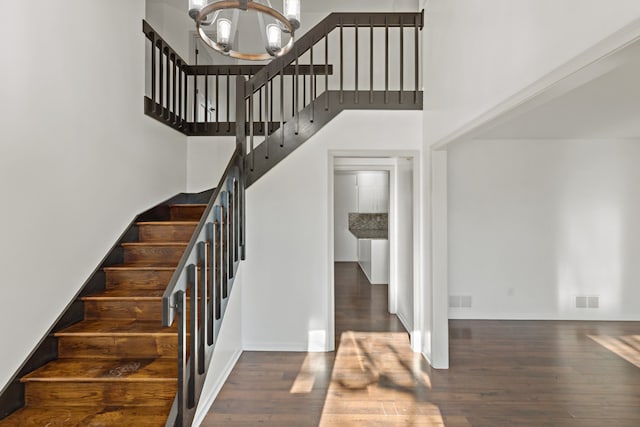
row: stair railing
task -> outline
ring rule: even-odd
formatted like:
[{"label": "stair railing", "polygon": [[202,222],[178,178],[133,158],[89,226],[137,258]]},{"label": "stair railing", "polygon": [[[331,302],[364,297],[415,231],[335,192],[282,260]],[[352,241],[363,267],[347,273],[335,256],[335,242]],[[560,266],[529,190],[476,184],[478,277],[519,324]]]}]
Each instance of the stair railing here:
[{"label": "stair railing", "polygon": [[176,320],[178,328],[178,392],[167,422],[166,426],[189,426],[193,420],[204,382],[239,265],[245,254],[245,193],[242,146],[238,146],[217,186],[173,275],[163,295],[163,326],[170,327]]},{"label": "stair railing", "polygon": [[[296,147],[296,142],[308,139],[320,126],[309,125],[317,121],[329,121],[331,115],[348,108],[367,109],[422,109],[422,97],[420,75],[420,31],[423,27],[423,12],[415,13],[332,13],[300,38],[289,53],[273,60],[248,79],[245,84],[249,136],[247,150],[248,185]],[[298,72],[304,62],[311,70],[306,76]],[[290,77],[284,70],[294,67],[294,73]],[[258,123],[263,132],[255,133]],[[259,134],[262,141],[254,141]],[[347,37],[351,43],[345,44]]]}]

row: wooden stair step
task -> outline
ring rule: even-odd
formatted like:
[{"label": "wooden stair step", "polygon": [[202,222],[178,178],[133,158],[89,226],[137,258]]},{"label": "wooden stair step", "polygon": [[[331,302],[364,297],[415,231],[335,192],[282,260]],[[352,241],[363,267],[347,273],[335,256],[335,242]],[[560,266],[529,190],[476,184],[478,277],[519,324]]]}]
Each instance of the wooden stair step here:
[{"label": "wooden stair step", "polygon": [[170,213],[170,220],[195,221],[199,221],[207,206],[206,204],[175,204],[170,206],[169,205]]},{"label": "wooden stair step", "polygon": [[121,289],[165,289],[176,269],[176,265],[166,266],[157,265],[155,266],[147,266],[131,264],[123,264],[103,268],[106,278],[106,285],[108,289],[116,288]]},{"label": "wooden stair step", "polygon": [[164,288],[150,289],[133,289],[109,288],[100,292],[82,297],[82,300],[87,301],[93,300],[98,301],[115,300],[113,301],[131,300],[154,301],[160,301],[164,292]]},{"label": "wooden stair step", "polygon": [[155,222],[140,222],[136,223],[139,230],[139,240],[142,242],[164,242],[169,241],[171,242],[178,241],[189,242],[198,223],[197,221],[157,221]]},{"label": "wooden stair step", "polygon": [[151,321],[141,321],[125,320],[119,321],[111,320],[107,321],[99,320],[84,320],[55,333],[55,337],[76,336],[111,336],[115,335],[122,336],[174,336],[178,333],[176,325],[166,328],[162,327],[161,322]]},{"label": "wooden stair step", "polygon": [[165,266],[168,265],[177,265],[180,259],[184,253],[188,243],[184,242],[131,242],[120,245],[124,248],[124,260],[125,264],[150,266],[159,265]]},{"label": "wooden stair step", "polygon": [[170,382],[113,382],[98,382],[92,381],[84,382],[32,382],[25,384],[25,402],[27,406],[46,406],[50,407],[65,406],[108,405],[157,406],[169,408],[176,394],[177,378]]},{"label": "wooden stair step", "polygon": [[153,358],[175,358],[177,353],[177,327],[163,328],[160,321],[148,321],[115,319],[99,320],[84,320],[54,334],[58,339],[58,357],[63,358]]},{"label": "wooden stair step", "polygon": [[5,419],[0,421],[0,426],[5,427],[79,426],[96,427],[115,426],[164,427],[167,419],[169,408],[164,411],[156,407],[132,406],[113,406],[105,407],[103,403],[96,406],[43,407],[25,407],[15,412]]},{"label": "wooden stair step", "polygon": [[[85,313],[85,320],[128,319],[132,320],[153,321],[160,323],[162,320],[162,297],[165,291],[165,288],[151,289],[122,289],[116,288],[103,291],[98,293],[82,297]],[[189,301],[187,301],[187,313],[189,313]],[[186,294],[188,297],[191,293],[187,290]]]},{"label": "wooden stair step", "polygon": [[54,360],[21,378],[22,383],[36,382],[159,382],[167,382],[174,383],[177,378],[177,359],[77,359],[70,358]]}]

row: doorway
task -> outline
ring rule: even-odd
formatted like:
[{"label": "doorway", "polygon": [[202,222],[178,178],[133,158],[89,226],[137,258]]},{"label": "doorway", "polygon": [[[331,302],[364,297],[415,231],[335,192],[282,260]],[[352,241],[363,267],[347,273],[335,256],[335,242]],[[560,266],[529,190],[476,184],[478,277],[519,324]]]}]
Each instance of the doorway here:
[{"label": "doorway", "polygon": [[[333,164],[333,260],[337,263],[354,263],[367,279],[369,286],[387,286],[388,306],[379,308],[387,313],[395,315],[409,334],[414,351],[420,351],[419,334],[413,332],[418,330],[415,289],[419,284],[417,280],[415,255],[417,246],[414,236],[415,220],[414,162],[412,157],[335,157]],[[374,236],[362,235],[358,236],[350,229],[358,226],[359,225],[374,232]],[[341,295],[336,288],[333,295]]]}]

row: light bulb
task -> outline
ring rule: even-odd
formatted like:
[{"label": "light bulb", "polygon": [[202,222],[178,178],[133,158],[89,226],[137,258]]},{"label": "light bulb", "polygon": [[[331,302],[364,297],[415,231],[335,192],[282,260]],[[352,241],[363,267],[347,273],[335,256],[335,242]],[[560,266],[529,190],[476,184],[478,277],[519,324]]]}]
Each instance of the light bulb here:
[{"label": "light bulb", "polygon": [[281,30],[279,26],[275,24],[269,24],[266,28],[268,48],[269,53],[273,54],[280,49],[282,41],[282,34]]},{"label": "light bulb", "polygon": [[284,15],[290,22],[294,28],[294,29],[298,29],[300,26],[300,0],[284,0]]},{"label": "light bulb", "polygon": [[232,24],[230,20],[225,18],[219,18],[217,21],[217,43],[224,47],[227,51],[230,43],[231,31],[231,24]]},{"label": "light bulb", "polygon": [[208,0],[189,0],[189,16],[195,20],[197,16],[202,8],[206,5],[207,1]]}]

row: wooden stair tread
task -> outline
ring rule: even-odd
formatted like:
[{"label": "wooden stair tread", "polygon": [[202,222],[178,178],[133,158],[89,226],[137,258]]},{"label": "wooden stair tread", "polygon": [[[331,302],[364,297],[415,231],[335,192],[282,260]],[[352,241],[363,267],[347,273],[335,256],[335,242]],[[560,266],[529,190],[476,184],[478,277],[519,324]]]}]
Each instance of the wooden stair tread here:
[{"label": "wooden stair tread", "polygon": [[69,426],[105,426],[109,425],[130,426],[134,425],[144,427],[156,426],[160,427],[165,425],[168,414],[156,407],[132,406],[114,406],[104,407],[88,405],[89,406],[49,407],[25,407],[15,412],[5,419],[0,421],[0,426],[15,427]]},{"label": "wooden stair tread", "polygon": [[168,358],[144,359],[78,359],[71,358],[55,360],[28,374],[22,378],[20,382],[34,382],[38,381],[59,382],[93,382],[116,381],[125,382],[129,381],[146,382],[174,382],[177,378],[177,360]]},{"label": "wooden stair tread", "polygon": [[171,204],[170,207],[191,207],[195,208],[197,207],[202,208],[206,208],[207,206],[207,204],[198,203],[192,204],[187,204],[189,203],[183,204],[178,203],[176,204]]},{"label": "wooden stair tread", "polygon": [[175,270],[177,265],[148,265],[132,263],[128,264],[123,264],[115,265],[103,268],[103,270],[108,271],[131,271],[129,270],[138,271],[158,271]]},{"label": "wooden stair tread", "polygon": [[76,336],[173,336],[177,334],[177,326],[163,328],[160,321],[146,321],[127,319],[120,320],[116,319],[98,320],[84,320],[55,333],[55,337]]},{"label": "wooden stair tread", "polygon": [[197,226],[199,223],[199,221],[183,220],[171,220],[167,221],[144,221],[136,222],[136,225],[168,226],[185,225]]},{"label": "wooden stair tread", "polygon": [[98,293],[93,294],[82,297],[82,300],[86,301],[97,300],[156,300],[160,301],[165,289],[164,287],[159,287],[156,289],[121,289],[117,288],[111,289],[107,289]]},{"label": "wooden stair tread", "polygon": [[188,242],[176,242],[169,241],[165,242],[132,242],[122,243],[121,246],[126,247],[162,247],[171,246],[182,247],[186,248],[188,246]]}]

